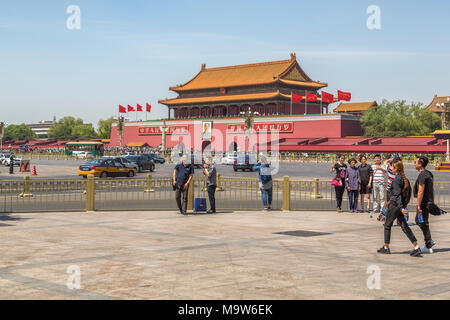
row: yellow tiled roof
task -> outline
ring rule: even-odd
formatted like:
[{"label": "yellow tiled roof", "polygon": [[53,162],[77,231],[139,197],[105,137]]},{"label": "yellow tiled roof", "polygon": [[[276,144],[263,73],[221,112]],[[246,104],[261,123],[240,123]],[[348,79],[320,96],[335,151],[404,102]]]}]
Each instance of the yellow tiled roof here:
[{"label": "yellow tiled roof", "polygon": [[234,101],[244,101],[266,99],[270,99],[272,98],[283,97],[290,100],[290,95],[286,95],[279,92],[278,90],[274,92],[262,93],[248,94],[232,95],[228,95],[205,97],[183,98],[178,98],[162,100],[158,101],[160,103],[166,105],[192,104],[197,103],[225,102]]},{"label": "yellow tiled roof", "polygon": [[372,102],[365,102],[345,103],[341,103],[333,110],[336,112],[351,112],[364,111],[370,108],[371,107],[379,105],[374,101]]},{"label": "yellow tiled roof", "polygon": [[[177,92],[181,91],[201,89],[222,88],[273,83],[277,81],[287,81],[291,84],[296,85],[315,87],[325,87],[328,85],[318,82],[312,81],[306,73],[301,69],[296,60],[295,54],[291,54],[291,59],[285,60],[251,64],[214,68],[207,68],[203,64],[201,71],[190,81],[183,85],[171,87],[169,89]],[[291,79],[282,79],[282,77],[288,74],[293,68],[297,69],[295,80]]]},{"label": "yellow tiled roof", "polygon": [[145,142],[130,142],[129,144],[128,142],[126,146],[129,147],[143,147],[147,145],[149,145]]}]

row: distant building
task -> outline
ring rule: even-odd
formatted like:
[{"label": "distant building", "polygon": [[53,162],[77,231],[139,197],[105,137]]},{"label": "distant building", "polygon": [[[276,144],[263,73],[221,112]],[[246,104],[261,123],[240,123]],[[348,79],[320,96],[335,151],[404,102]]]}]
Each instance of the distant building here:
[{"label": "distant building", "polygon": [[340,103],[334,110],[335,113],[343,113],[350,114],[352,115],[361,117],[364,111],[368,110],[370,108],[378,105],[376,101],[372,101],[374,102],[362,102],[344,103]]},{"label": "distant building", "polygon": [[41,138],[45,139],[48,138],[48,129],[56,123],[56,118],[54,118],[53,121],[41,121],[37,123],[29,124],[26,125],[31,128],[31,130],[39,137],[37,138]]},{"label": "distant building", "polygon": [[443,96],[439,97],[436,95],[435,95],[432,101],[427,107],[427,109],[435,113],[439,116],[441,116],[442,112],[443,112],[444,108],[440,106],[438,108],[437,104],[441,105],[442,103],[446,103],[449,101],[446,99],[450,99],[450,96]]}]

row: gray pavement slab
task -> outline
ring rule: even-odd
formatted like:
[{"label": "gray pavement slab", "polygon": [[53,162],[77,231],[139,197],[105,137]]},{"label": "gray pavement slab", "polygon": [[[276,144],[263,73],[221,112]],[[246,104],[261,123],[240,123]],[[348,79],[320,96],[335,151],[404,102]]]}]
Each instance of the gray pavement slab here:
[{"label": "gray pavement slab", "polygon": [[[156,211],[148,212],[133,211],[125,212],[11,214],[2,216],[9,226],[0,227],[0,299],[450,299],[450,260],[450,217],[432,217],[431,225],[433,238],[437,241],[435,253],[418,258],[409,257],[411,245],[398,227],[393,228],[392,255],[380,255],[375,252],[383,244],[383,229],[380,223],[370,219],[368,215],[330,212],[232,212],[209,215],[181,215],[171,211]],[[80,268],[80,289],[68,289],[69,267]],[[369,289],[367,283],[374,267],[378,270],[380,289]],[[424,237],[416,225],[411,227],[421,243]]]}]

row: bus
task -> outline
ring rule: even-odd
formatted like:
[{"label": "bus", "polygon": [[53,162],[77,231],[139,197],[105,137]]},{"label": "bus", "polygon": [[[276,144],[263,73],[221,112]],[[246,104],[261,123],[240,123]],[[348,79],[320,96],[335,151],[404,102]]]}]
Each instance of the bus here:
[{"label": "bus", "polygon": [[104,145],[102,142],[92,141],[79,141],[77,142],[67,142],[65,146],[65,154],[69,156],[74,155],[72,156],[77,156],[83,154],[89,154],[93,156],[91,157],[103,156],[104,154]]}]

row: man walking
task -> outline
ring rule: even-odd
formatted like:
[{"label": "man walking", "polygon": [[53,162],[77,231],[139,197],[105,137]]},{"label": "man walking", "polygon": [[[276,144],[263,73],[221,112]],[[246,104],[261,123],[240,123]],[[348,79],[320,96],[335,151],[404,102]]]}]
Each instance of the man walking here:
[{"label": "man walking", "polygon": [[203,171],[204,174],[207,178],[207,191],[210,204],[210,210],[207,211],[207,213],[216,213],[215,198],[215,191],[217,186],[216,181],[216,168],[212,161],[211,157],[207,157],[203,166],[204,170]]},{"label": "man walking", "polygon": [[432,239],[429,224],[429,214],[428,205],[434,203],[434,197],[433,174],[425,168],[430,160],[425,156],[419,156],[415,162],[415,169],[420,173],[414,185],[414,195],[417,199],[417,208],[415,221],[422,231],[424,235],[425,243],[425,247],[420,251],[423,253],[433,253],[432,247],[436,244]]},{"label": "man walking", "polygon": [[[372,165],[373,177],[373,213],[379,213],[382,208],[384,208],[385,204],[385,176],[386,170],[385,166],[381,162],[381,155],[377,154],[374,159],[375,163]],[[380,210],[378,208],[378,195],[380,200]]]},{"label": "man walking", "polygon": [[[186,154],[181,157],[182,162],[176,165],[173,174],[173,186],[176,191],[176,202],[181,214],[187,215],[187,209],[188,193],[189,185],[193,177],[194,173],[194,169],[193,165],[188,162]],[[183,199],[183,203],[181,203],[181,196]]]}]

